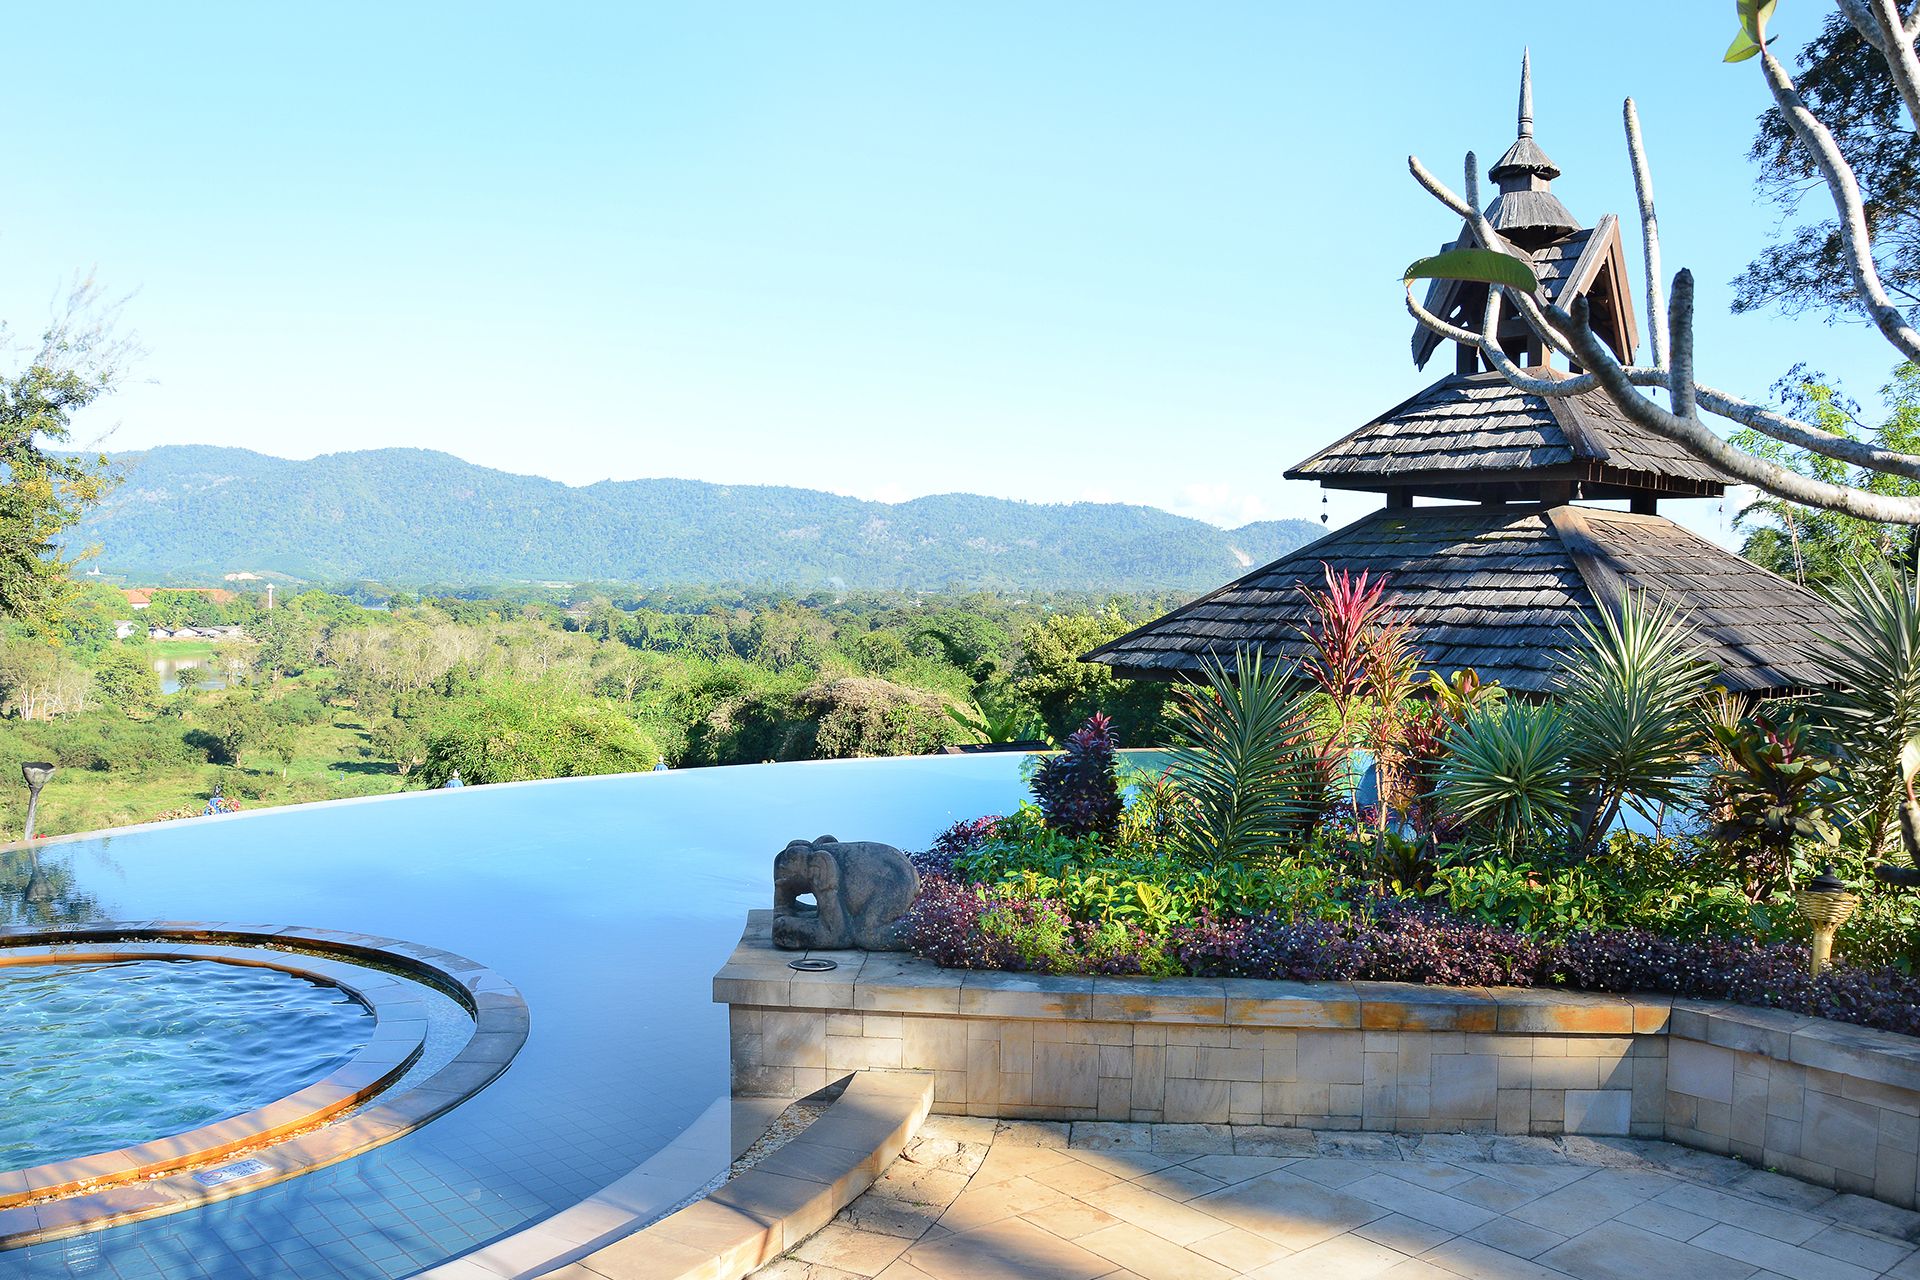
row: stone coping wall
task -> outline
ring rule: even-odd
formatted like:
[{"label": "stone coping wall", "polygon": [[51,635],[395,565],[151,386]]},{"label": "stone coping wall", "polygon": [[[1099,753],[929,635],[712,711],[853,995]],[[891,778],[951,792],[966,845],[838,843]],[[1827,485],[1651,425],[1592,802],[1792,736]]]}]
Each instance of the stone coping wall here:
[{"label": "stone coping wall", "polygon": [[859,1068],[906,1068],[933,1072],[935,1112],[1013,1118],[1256,1125],[1321,1129],[1656,1137],[1739,1157],[1828,1186],[1915,1208],[1920,1154],[1920,1039],[1795,1014],[1657,995],[1613,996],[1545,989],[1428,987],[1391,983],[1300,983],[1246,979],[1151,979],[950,970],[902,953],[806,952],[837,964],[830,972],[796,972],[770,942],[771,912],[752,912],[739,946],[713,981],[714,1000],[730,1005],[732,1086],[739,1096],[799,1097]]}]

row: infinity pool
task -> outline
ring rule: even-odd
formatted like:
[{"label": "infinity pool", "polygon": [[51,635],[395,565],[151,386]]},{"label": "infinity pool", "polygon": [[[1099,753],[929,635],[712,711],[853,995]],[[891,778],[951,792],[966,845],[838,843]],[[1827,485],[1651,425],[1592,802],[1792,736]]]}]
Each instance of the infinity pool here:
[{"label": "infinity pool", "polygon": [[0,851],[0,922],[168,919],[349,929],[447,948],[499,971],[527,997],[532,1033],[508,1072],[479,1095],[415,1133],[335,1166],[189,1212],[0,1254],[0,1277],[402,1277],[532,1223],[610,1183],[670,1140],[726,1089],[726,1019],[710,997],[710,977],[730,953],[748,909],[771,904],[771,858],[789,839],[826,834],[920,848],[954,819],[1010,810],[1025,795],[1016,755],[758,765],[421,793],[195,820],[43,846],[38,855]]},{"label": "infinity pool", "polygon": [[10,1065],[0,1077],[0,1170],[21,1169],[47,1162],[108,1151],[180,1133],[269,1104],[326,1075],[366,1043],[374,1019],[340,990],[276,970],[201,961],[154,961],[0,966],[0,1061]]}]

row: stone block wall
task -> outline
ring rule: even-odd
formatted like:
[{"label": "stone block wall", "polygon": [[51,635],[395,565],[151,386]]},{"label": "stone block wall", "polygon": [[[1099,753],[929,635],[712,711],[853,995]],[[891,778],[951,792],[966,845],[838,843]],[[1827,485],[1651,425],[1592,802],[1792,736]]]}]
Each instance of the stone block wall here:
[{"label": "stone block wall", "polygon": [[1726,1007],[1683,1005],[1676,1008],[1669,1040],[1669,1071],[1664,1114],[1664,1136],[1687,1145],[1739,1157],[1810,1181],[1907,1207],[1916,1207],[1916,1163],[1920,1155],[1920,1048],[1908,1038],[1791,1014]]},{"label": "stone block wall", "polygon": [[1006,1117],[1417,1131],[1663,1136],[1666,1112],[1666,1041],[1661,1037],[1210,1026],[822,1011],[736,1006],[731,1010],[733,1087],[742,1096],[798,1097],[859,1068],[880,1067],[933,1071],[935,1112]]},{"label": "stone block wall", "polygon": [[1810,1018],[1705,1002],[1518,989],[1440,989],[1394,984],[1070,977],[944,970],[911,957],[855,952],[812,952],[837,964],[827,973],[795,972],[769,942],[767,913],[754,913],[739,949],[714,981],[715,1000],[730,1004],[732,1084],[737,1096],[798,1097],[861,1068],[910,1068],[933,1072],[935,1112],[1005,1117],[1434,1132],[1660,1137],[1754,1161],[1817,1182],[1915,1208],[1920,1142],[1920,1040]]}]

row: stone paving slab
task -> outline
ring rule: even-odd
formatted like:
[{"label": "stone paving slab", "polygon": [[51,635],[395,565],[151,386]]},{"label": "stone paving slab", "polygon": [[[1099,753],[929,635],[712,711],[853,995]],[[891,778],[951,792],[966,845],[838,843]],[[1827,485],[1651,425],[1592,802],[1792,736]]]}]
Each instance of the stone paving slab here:
[{"label": "stone paving slab", "polygon": [[826,1228],[755,1273],[766,1280],[1458,1280],[1638,1280],[1661,1276],[1720,1280],[1920,1280],[1920,1215],[1667,1143],[1632,1139],[1525,1138],[1467,1134],[1402,1135],[1274,1129],[1256,1126],[1065,1123],[934,1115],[888,1170]]}]

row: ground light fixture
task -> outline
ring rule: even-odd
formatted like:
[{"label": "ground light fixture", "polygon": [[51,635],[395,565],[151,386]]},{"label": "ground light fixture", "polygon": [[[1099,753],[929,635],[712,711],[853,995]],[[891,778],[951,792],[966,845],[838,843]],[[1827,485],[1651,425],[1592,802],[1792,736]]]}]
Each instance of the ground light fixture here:
[{"label": "ground light fixture", "polygon": [[30,842],[33,837],[39,797],[42,789],[55,772],[56,766],[51,762],[26,761],[21,764],[21,772],[29,791],[29,801],[25,820],[23,840]]},{"label": "ground light fixture", "polygon": [[1813,933],[1811,967],[1811,974],[1816,977],[1829,968],[1833,940],[1836,932],[1851,916],[1858,907],[1858,897],[1845,891],[1845,886],[1834,874],[1830,864],[1803,889],[1794,895],[1797,913],[1811,928]]}]

